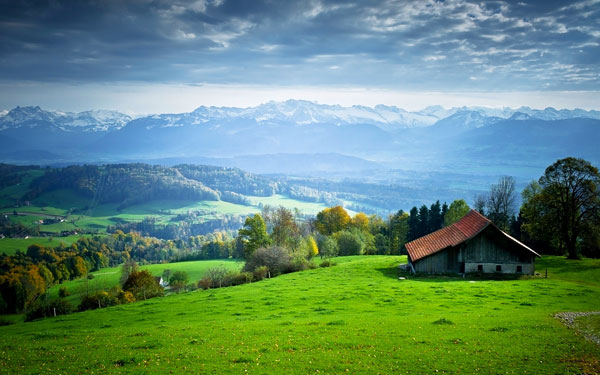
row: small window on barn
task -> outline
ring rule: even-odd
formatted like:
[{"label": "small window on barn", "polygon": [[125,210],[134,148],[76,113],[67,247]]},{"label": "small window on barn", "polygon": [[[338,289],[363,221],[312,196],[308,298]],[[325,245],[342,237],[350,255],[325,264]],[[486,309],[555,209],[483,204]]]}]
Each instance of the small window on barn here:
[{"label": "small window on barn", "polygon": [[496,265],[496,272],[501,272],[502,270],[502,266],[500,265]]},{"label": "small window on barn", "polygon": [[516,272],[518,273],[522,273],[523,272],[521,264],[520,266],[519,264],[516,268]]},{"label": "small window on barn", "polygon": [[480,264],[477,266],[477,270],[480,272],[484,271],[483,270],[483,265]]}]

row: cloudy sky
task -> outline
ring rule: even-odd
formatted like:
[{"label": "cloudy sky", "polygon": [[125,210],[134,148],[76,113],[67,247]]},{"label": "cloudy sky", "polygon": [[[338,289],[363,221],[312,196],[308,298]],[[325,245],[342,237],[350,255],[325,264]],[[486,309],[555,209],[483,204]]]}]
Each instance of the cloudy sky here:
[{"label": "cloudy sky", "polygon": [[109,108],[138,113],[188,111],[200,105],[249,106],[270,100],[305,99],[328,103],[373,105],[379,103],[414,109],[434,104],[467,105],[600,108],[600,0],[567,1],[495,1],[475,2],[460,0],[432,1],[303,1],[217,0],[181,1],[141,0],[66,1],[60,0],[36,1],[0,0],[0,108],[34,104],[56,109],[77,110],[92,108]]}]

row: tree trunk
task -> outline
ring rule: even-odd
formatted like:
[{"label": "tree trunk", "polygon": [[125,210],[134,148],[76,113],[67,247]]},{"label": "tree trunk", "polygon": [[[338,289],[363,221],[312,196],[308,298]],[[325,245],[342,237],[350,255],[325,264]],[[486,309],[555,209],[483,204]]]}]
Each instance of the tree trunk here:
[{"label": "tree trunk", "polygon": [[569,239],[566,243],[566,245],[568,253],[568,259],[579,259],[578,253],[577,252],[576,239]]}]

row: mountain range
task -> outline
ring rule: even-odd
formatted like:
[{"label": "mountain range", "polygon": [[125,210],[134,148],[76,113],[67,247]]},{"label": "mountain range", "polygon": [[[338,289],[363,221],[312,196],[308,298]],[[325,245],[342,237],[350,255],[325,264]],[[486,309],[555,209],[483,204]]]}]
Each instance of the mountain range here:
[{"label": "mountain range", "polygon": [[0,161],[17,163],[52,164],[111,162],[127,160],[153,161],[168,164],[170,160],[193,159],[214,161],[216,165],[236,166],[260,173],[332,172],[383,169],[434,169],[472,168],[528,165],[543,166],[559,157],[578,156],[598,161],[596,141],[600,138],[600,111],[554,109],[463,107],[447,109],[437,105],[410,112],[394,106],[378,105],[374,107],[326,105],[300,100],[290,100],[283,102],[269,102],[255,107],[243,108],[202,106],[189,113],[148,115],[135,118],[115,111],[87,111],[78,113],[46,110],[39,107],[18,107],[0,112]]}]

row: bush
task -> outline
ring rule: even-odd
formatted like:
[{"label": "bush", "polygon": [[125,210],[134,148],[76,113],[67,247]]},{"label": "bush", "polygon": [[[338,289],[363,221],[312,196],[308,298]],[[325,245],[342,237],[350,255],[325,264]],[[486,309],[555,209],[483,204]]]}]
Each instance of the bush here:
[{"label": "bush", "polygon": [[363,243],[358,235],[347,231],[343,231],[336,234],[336,237],[339,250],[339,255],[361,255],[363,248]]},{"label": "bush", "polygon": [[253,273],[253,280],[258,281],[262,280],[267,277],[268,273],[268,267],[264,266],[260,266],[255,269]]},{"label": "bush", "polygon": [[95,276],[93,274],[89,273],[88,275],[87,273],[87,279],[89,280],[93,280]]},{"label": "bush", "polygon": [[228,285],[225,285],[226,280],[225,279],[227,274],[229,273],[228,270],[223,267],[213,267],[206,270],[205,278],[208,278],[210,281],[210,288],[219,288]]},{"label": "bush", "polygon": [[112,295],[105,291],[99,291],[99,292],[85,296],[79,306],[79,311],[83,311],[90,310],[112,306],[119,304],[119,300],[116,296]]},{"label": "bush", "polygon": [[286,272],[291,272],[292,268],[291,259],[290,255],[286,249],[276,246],[272,246],[267,248],[259,248],[248,258],[244,267],[244,271],[249,272],[254,272],[259,267],[266,266],[271,277],[273,277]]},{"label": "bush", "polygon": [[318,265],[321,267],[330,267],[335,265],[336,264],[332,261],[328,259],[324,260]]},{"label": "bush", "polygon": [[119,288],[119,290],[116,295],[116,299],[118,300],[118,304],[125,304],[135,302],[136,300],[134,296],[131,292],[125,291],[124,291]]},{"label": "bush", "polygon": [[188,282],[188,276],[186,272],[184,271],[175,271],[171,276],[169,280],[169,284],[174,290],[179,291],[182,289],[184,289]]},{"label": "bush", "polygon": [[234,286],[252,282],[253,278],[253,274],[248,272],[232,272],[225,276],[227,286]]},{"label": "bush", "polygon": [[70,293],[65,286],[59,288],[59,292],[58,294],[60,298],[64,298],[70,295]]},{"label": "bush", "polygon": [[198,281],[198,288],[205,289],[203,290],[210,289],[212,285],[212,281],[208,276],[204,276],[203,278]]},{"label": "bush", "polygon": [[295,272],[315,268],[315,267],[314,263],[299,255],[297,255],[292,257],[290,264],[287,271],[290,272]]},{"label": "bush", "polygon": [[71,304],[65,300],[61,298],[56,300],[49,303],[38,303],[33,305],[26,314],[25,321],[29,322],[30,321],[41,318],[54,316],[55,311],[57,315],[62,315],[69,314],[73,312],[73,308]]},{"label": "bush", "polygon": [[164,295],[164,290],[158,283],[153,275],[147,270],[143,270],[141,271],[135,271],[131,273],[123,286],[123,290],[131,292],[136,300],[146,299]]}]

